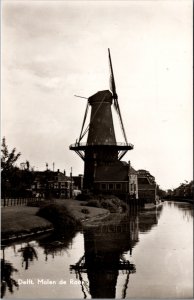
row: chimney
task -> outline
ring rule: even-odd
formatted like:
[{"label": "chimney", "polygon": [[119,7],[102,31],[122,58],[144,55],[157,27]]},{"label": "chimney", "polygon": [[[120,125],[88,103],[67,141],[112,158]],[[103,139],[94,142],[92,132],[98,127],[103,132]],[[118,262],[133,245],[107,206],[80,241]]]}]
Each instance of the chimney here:
[{"label": "chimney", "polygon": [[128,165],[129,169],[128,167],[129,173],[130,175],[131,167],[131,163],[132,162],[128,161]]},{"label": "chimney", "polygon": [[64,169],[64,174],[66,177],[66,171]]},{"label": "chimney", "polygon": [[72,166],[71,168],[70,176],[72,179]]},{"label": "chimney", "polygon": [[58,169],[57,171],[59,174],[60,170],[60,169]]}]

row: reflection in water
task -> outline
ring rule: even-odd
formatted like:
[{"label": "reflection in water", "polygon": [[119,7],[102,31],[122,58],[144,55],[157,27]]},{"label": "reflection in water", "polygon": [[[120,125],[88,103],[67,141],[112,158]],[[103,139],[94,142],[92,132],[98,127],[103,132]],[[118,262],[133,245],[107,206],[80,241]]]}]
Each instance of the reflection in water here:
[{"label": "reflection in water", "polygon": [[35,259],[38,260],[38,257],[37,252],[33,246],[28,243],[25,247],[21,247],[21,249],[17,251],[22,253],[23,262],[22,260],[22,267],[25,266],[25,270],[26,270],[29,268],[29,264],[30,260],[31,262]]},{"label": "reflection in water", "polygon": [[139,231],[144,233],[149,232],[152,228],[152,227],[157,225],[163,209],[163,205],[160,206],[149,210],[144,210],[140,211],[139,216]]},{"label": "reflection in water", "polygon": [[[117,298],[139,298],[143,297],[152,298],[160,297],[165,298],[169,291],[174,298],[184,298],[191,293],[189,257],[185,256],[189,249],[191,225],[183,218],[192,217],[193,213],[191,205],[179,203],[165,203],[164,206],[148,210],[131,207],[128,215],[124,219],[119,219],[120,214],[115,214],[115,219],[100,226],[96,224],[93,228],[87,227],[81,235],[69,231],[58,237],[56,233],[37,237],[35,244],[29,241],[24,244],[9,247],[8,263],[3,255],[2,268],[2,295],[12,298],[10,293],[14,292],[14,297],[28,297],[27,292],[40,296],[40,298],[64,298],[64,294],[68,298]],[[52,287],[47,285],[38,289],[34,286],[28,286],[26,290],[22,284],[17,292],[17,281],[13,279],[13,273],[17,272],[16,268],[22,273],[23,279],[30,278],[28,274],[35,274],[40,278],[46,276],[54,280],[63,278],[67,280],[67,286],[55,286],[54,293]],[[80,285],[75,286],[68,283],[72,276],[73,272],[80,281]],[[21,259],[17,254],[20,249],[25,270],[21,270]],[[183,261],[185,266],[184,270],[176,261]],[[179,233],[174,236],[176,226]],[[11,264],[13,258],[15,269]],[[171,285],[171,281],[175,284],[175,288]],[[133,283],[128,285],[131,278]],[[189,286],[187,295],[187,287],[184,282]],[[15,253],[13,257],[10,252]],[[157,230],[152,229],[157,226]]]},{"label": "reflection in water", "polygon": [[14,286],[17,287],[18,287],[18,283],[17,282],[12,276],[14,272],[18,272],[19,271],[15,268],[13,266],[10,262],[6,261],[3,257],[3,259],[1,259],[1,297],[2,299],[5,295],[7,287],[11,294],[14,290]]},{"label": "reflection in water", "polygon": [[71,232],[65,231],[62,236],[58,234],[55,232],[52,234],[41,239],[39,239],[39,246],[44,249],[45,259],[45,261],[48,261],[48,256],[51,255],[53,259],[57,255],[63,255],[63,253],[67,251],[67,250],[71,244],[72,240],[75,236],[76,232],[74,231],[69,231]]},{"label": "reflection in water", "polygon": [[115,298],[117,278],[120,271],[125,271],[127,275],[136,271],[134,265],[132,264],[122,256],[123,252],[127,251],[131,248],[129,236],[130,232],[125,231],[117,232],[106,232],[100,231],[100,232],[88,230],[84,232],[85,258],[85,268],[87,269],[87,273],[90,285],[90,293],[93,298]]},{"label": "reflection in water", "polygon": [[[145,215],[142,215],[140,219],[138,217],[138,210],[133,207],[129,212],[128,216],[118,223],[119,222],[113,222],[99,226],[94,229],[89,228],[84,231],[84,243],[85,253],[76,264],[72,265],[70,269],[75,272],[81,283],[81,288],[85,299],[87,296],[86,291],[88,290],[82,277],[82,273],[87,273],[89,282],[89,291],[93,299],[94,298],[116,298],[116,288],[119,271],[126,274],[126,279],[123,286],[122,293],[122,298],[126,298],[126,291],[128,287],[129,275],[136,272],[136,268],[134,264],[125,259],[124,252],[125,254],[128,250],[131,256],[132,250],[138,241],[138,236],[140,220],[143,217],[145,221]],[[159,217],[158,211],[154,210],[151,214],[151,218],[148,211],[149,219],[147,216],[146,223],[147,228],[143,227],[144,230],[150,230],[153,225],[156,224]]]},{"label": "reflection in water", "polygon": [[182,211],[182,213],[183,219],[189,222],[192,218],[193,220],[194,209],[193,211],[193,206],[190,205],[192,204],[180,202],[170,202],[171,204],[172,205]]},{"label": "reflection in water", "polygon": [[[62,236],[55,232],[49,236],[48,234],[38,237],[38,243],[34,244],[29,242],[25,243],[21,243],[20,249],[16,251],[16,246],[14,243],[11,247],[16,257],[18,252],[21,252],[22,260],[22,267],[24,266],[25,270],[28,270],[30,266],[30,262],[33,262],[35,259],[38,260],[38,250],[35,249],[35,247],[44,249],[45,261],[47,261],[50,254],[53,258],[57,255],[62,255],[66,250],[69,246],[71,244],[72,240],[75,236],[75,232],[64,232]],[[11,278],[13,273],[18,271],[12,264],[5,260],[5,246],[2,246],[3,257],[1,260],[1,298],[5,297],[7,286],[10,293],[14,293],[14,285],[18,289],[20,287],[15,279]]]}]

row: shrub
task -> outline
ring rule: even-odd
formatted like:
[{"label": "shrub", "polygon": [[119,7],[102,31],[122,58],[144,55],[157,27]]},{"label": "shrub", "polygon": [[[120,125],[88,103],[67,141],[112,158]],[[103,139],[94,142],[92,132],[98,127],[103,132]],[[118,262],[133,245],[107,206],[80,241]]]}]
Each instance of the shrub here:
[{"label": "shrub", "polygon": [[90,195],[81,193],[82,194],[78,194],[76,197],[76,200],[82,201],[86,201],[90,199]]},{"label": "shrub", "polygon": [[118,206],[113,203],[110,199],[106,199],[108,200],[103,200],[101,203],[101,207],[107,209],[111,212],[114,213],[118,212]]},{"label": "shrub", "polygon": [[122,212],[127,212],[128,208],[127,204],[125,203],[121,203]]},{"label": "shrub", "polygon": [[96,199],[97,200],[89,200],[86,205],[91,207],[95,207],[100,208],[101,206],[101,205],[100,201]]},{"label": "shrub", "polygon": [[49,204],[42,207],[41,207],[37,213],[37,215],[44,218],[53,223],[54,226],[56,230],[72,229],[76,227],[81,225],[80,221],[76,220],[69,210],[64,206],[63,206],[56,204]]},{"label": "shrub", "polygon": [[90,213],[88,209],[84,208],[80,211],[85,214],[89,214]]},{"label": "shrub", "polygon": [[[90,195],[87,194],[85,200],[87,200],[86,198],[90,198],[89,199],[87,202],[87,204],[82,204],[85,206],[87,206],[101,208],[107,209],[112,213],[126,212],[127,210],[127,204],[121,200],[117,197],[113,195],[101,195],[103,194],[98,195],[94,195],[90,194]],[[84,196],[84,194],[81,195]]]}]

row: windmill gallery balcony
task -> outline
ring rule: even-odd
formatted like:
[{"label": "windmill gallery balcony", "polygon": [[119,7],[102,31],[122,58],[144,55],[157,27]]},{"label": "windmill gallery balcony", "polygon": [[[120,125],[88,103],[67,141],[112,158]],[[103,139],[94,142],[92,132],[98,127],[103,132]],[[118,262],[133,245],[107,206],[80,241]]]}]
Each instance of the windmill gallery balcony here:
[{"label": "windmill gallery balcony", "polygon": [[125,154],[128,150],[132,150],[134,148],[133,144],[129,143],[123,143],[119,142],[111,143],[102,143],[104,144],[98,143],[83,143],[77,142],[75,143],[70,145],[69,148],[70,150],[74,150],[84,161],[85,159],[85,153],[86,149],[90,149],[92,150],[101,148],[102,149],[110,149],[113,151],[118,151],[118,159],[120,160]]},{"label": "windmill gallery balcony", "polygon": [[111,146],[111,148],[115,146],[116,149],[119,150],[130,150],[134,148],[133,144],[129,143],[118,142],[114,143],[102,143],[104,144],[98,143],[81,143],[77,142],[73,144],[71,144],[69,148],[72,150],[85,150],[86,148],[93,147],[98,147],[98,146],[102,147],[107,147]]}]

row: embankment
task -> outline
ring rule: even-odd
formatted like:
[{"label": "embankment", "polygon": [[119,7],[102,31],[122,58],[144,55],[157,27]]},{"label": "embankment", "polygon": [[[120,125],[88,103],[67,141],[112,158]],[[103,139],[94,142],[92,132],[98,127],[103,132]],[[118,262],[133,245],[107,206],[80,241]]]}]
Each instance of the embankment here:
[{"label": "embankment", "polygon": [[95,219],[101,220],[109,215],[111,213],[106,209],[84,206],[84,202],[73,200],[58,200],[48,204],[47,203],[42,212],[39,212],[39,207],[18,206],[10,207],[6,207],[1,209],[1,237],[2,243],[8,240],[14,240],[19,238],[26,237],[32,235],[54,230],[54,228],[58,230],[66,228],[79,228],[84,226],[88,222],[92,223]]}]

